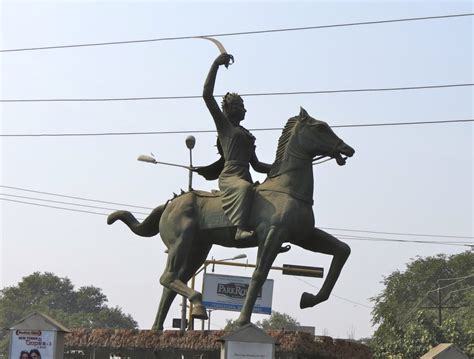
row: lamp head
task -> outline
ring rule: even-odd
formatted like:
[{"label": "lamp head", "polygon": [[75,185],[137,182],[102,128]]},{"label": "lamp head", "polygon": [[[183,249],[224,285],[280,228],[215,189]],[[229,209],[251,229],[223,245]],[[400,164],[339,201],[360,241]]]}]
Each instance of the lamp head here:
[{"label": "lamp head", "polygon": [[195,137],[191,135],[187,137],[185,141],[187,148],[191,150],[192,149],[194,148],[196,141]]}]

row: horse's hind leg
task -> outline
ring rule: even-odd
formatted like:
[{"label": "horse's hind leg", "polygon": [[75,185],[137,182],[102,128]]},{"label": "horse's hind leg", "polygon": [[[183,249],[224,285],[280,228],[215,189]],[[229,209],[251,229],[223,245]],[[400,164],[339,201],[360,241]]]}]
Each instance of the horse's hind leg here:
[{"label": "horse's hind leg", "polygon": [[[204,263],[211,248],[211,245],[197,243],[196,248],[192,248],[192,260],[185,263],[178,273],[178,278],[184,283],[188,282],[203,263]],[[173,290],[165,286],[164,285],[159,307],[152,329],[158,330],[162,330],[169,309],[177,293]],[[207,319],[207,313],[204,307],[195,307],[193,311],[193,317],[200,319]]]},{"label": "horse's hind leg", "polygon": [[[172,244],[169,248],[167,264],[164,272],[160,278],[160,283],[165,287],[172,291],[184,296],[190,300],[196,308],[195,317],[207,319],[207,314],[202,303],[202,293],[188,287],[186,283],[204,262],[212,245],[206,243],[202,243],[197,236],[195,223],[190,219],[182,218],[179,223],[175,223],[176,228],[180,228],[181,230],[173,241],[167,241]],[[157,316],[162,322],[173,299],[165,298],[163,300],[170,300],[170,303],[163,303]],[[175,235],[177,233],[164,233],[165,236]],[[159,326],[159,322],[155,325]]]},{"label": "horse's hind leg", "polygon": [[348,245],[329,234],[314,227],[312,235],[301,242],[295,243],[305,249],[315,252],[332,255],[333,257],[327,276],[319,292],[315,295],[304,292],[301,297],[300,306],[302,308],[312,307],[328,299],[346,261],[349,256],[351,251]]},{"label": "horse's hind leg", "polygon": [[163,290],[158,310],[154,323],[152,327],[153,330],[163,330],[164,322],[169,311],[171,305],[177,293],[167,287],[163,287]]}]

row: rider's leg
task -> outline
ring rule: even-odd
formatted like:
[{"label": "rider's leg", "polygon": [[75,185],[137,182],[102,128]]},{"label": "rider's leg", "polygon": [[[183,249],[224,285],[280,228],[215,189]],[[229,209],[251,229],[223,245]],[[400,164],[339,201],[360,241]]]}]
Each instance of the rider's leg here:
[{"label": "rider's leg", "polygon": [[254,234],[254,232],[249,230],[247,227],[254,194],[253,185],[245,180],[240,178],[236,178],[231,181],[221,182],[223,189],[223,207],[224,211],[232,223],[237,226],[237,229],[235,239],[238,240],[251,238]]}]

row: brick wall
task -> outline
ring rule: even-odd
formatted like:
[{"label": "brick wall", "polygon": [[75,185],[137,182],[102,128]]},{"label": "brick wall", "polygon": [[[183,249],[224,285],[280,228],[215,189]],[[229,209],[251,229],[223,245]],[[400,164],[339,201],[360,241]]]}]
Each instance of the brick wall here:
[{"label": "brick wall", "polygon": [[[64,358],[91,358],[93,350],[96,359],[108,359],[111,353],[134,359],[145,359],[180,358],[184,354],[184,358],[219,359],[220,344],[219,339],[229,332],[221,331],[189,331],[182,334],[176,330],[164,331],[111,329],[77,329],[66,335],[65,341],[66,351],[81,351],[85,354],[66,354]],[[309,333],[277,330],[268,332],[276,341],[276,359],[334,359],[338,358],[367,359],[372,358],[369,349],[364,345],[351,341],[321,336],[314,336]]]}]

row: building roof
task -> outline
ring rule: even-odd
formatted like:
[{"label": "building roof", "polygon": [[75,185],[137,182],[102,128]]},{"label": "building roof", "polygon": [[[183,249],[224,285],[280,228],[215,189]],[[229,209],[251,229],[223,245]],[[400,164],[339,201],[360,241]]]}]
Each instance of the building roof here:
[{"label": "building roof", "polygon": [[275,344],[275,339],[273,338],[264,331],[253,324],[250,323],[243,326],[229,334],[222,337],[220,341],[236,341],[241,342],[262,343],[266,343]]},{"label": "building roof", "polygon": [[433,359],[440,358],[442,353],[443,354],[448,354],[448,352],[456,355],[456,358],[464,358],[469,359],[469,357],[455,346],[454,344],[450,343],[442,343],[434,347],[420,358],[421,359]]},{"label": "building roof", "polygon": [[62,332],[68,333],[70,330],[52,318],[43,313],[37,312],[33,312],[19,321],[10,328],[12,330],[46,330]]}]

